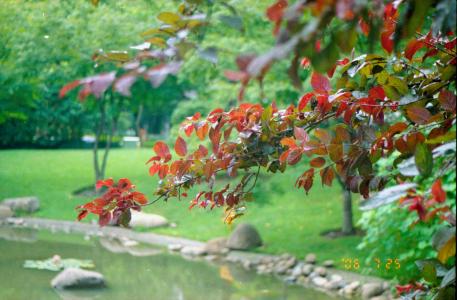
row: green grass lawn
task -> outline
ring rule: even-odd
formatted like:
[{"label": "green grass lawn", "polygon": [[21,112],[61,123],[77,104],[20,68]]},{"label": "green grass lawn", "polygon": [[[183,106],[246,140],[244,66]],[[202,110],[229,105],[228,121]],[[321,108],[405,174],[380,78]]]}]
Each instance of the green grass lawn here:
[{"label": "green grass lawn", "polygon": [[[339,227],[342,221],[341,204],[341,195],[338,187],[322,188],[317,178],[314,186],[307,197],[303,190],[294,189],[295,178],[301,171],[299,167],[288,170],[285,174],[272,176],[266,174],[262,175],[254,192],[256,201],[249,204],[246,215],[234,223],[250,222],[258,228],[265,244],[259,251],[270,253],[280,253],[287,252],[302,258],[308,253],[313,252],[317,254],[319,260],[333,259],[341,266],[341,258],[346,257],[363,259],[364,254],[355,249],[361,237],[345,237],[332,240],[321,236],[321,232]],[[42,207],[34,216],[38,217],[71,220],[76,218],[74,206],[92,200],[73,196],[72,192],[93,182],[92,155],[91,150],[6,150],[0,152],[0,198],[35,195],[40,198]],[[197,208],[188,211],[188,200],[172,200],[147,207],[146,211],[160,214],[177,224],[177,228],[166,228],[154,230],[160,233],[185,237],[204,241],[215,237],[229,234],[233,227],[223,223],[221,209],[210,211]],[[154,153],[148,149],[115,149],[110,153],[107,176],[115,178],[129,177],[137,187],[151,197],[156,185],[156,179],[149,176],[144,162]],[[359,215],[358,210],[354,209],[356,220]]]}]

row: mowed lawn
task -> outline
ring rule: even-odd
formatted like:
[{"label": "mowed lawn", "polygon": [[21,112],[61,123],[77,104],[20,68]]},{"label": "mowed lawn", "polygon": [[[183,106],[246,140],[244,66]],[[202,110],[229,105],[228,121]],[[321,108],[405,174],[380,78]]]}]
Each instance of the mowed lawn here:
[{"label": "mowed lawn", "polygon": [[[321,232],[339,227],[342,221],[341,194],[338,186],[322,188],[317,176],[314,186],[308,196],[303,190],[297,190],[294,186],[295,179],[305,166],[298,166],[282,174],[262,174],[254,193],[256,201],[248,204],[246,215],[235,221],[235,225],[241,222],[250,222],[258,228],[265,244],[258,252],[279,253],[287,252],[302,258],[308,253],[313,252],[317,254],[319,260],[334,259],[341,268],[341,258],[361,258],[365,256],[356,249],[361,237],[345,237],[332,240],[321,236]],[[92,154],[91,150],[2,150],[0,154],[0,198],[36,195],[41,199],[41,209],[34,215],[38,217],[71,220],[76,218],[75,206],[92,199],[73,196],[72,192],[93,183]],[[222,209],[206,210],[195,207],[192,211],[188,209],[190,199],[177,200],[173,199],[168,202],[161,202],[146,208],[146,211],[162,215],[178,225],[174,228],[161,228],[154,232],[180,236],[205,241],[212,238],[229,234],[234,227],[223,223],[223,213]],[[110,154],[106,177],[120,178],[129,177],[138,189],[152,198],[157,180],[149,176],[145,161],[154,154],[148,149],[114,149]],[[355,204],[354,212],[357,219],[359,214]]]}]

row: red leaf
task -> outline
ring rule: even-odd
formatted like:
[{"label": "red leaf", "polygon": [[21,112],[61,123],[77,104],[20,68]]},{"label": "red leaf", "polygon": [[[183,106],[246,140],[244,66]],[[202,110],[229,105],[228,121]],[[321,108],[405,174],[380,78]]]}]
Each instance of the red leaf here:
[{"label": "red leaf", "polygon": [[140,192],[134,191],[132,194],[133,200],[142,205],[143,205],[147,203],[147,199],[145,195],[144,194]]},{"label": "red leaf", "polygon": [[156,163],[155,163],[150,167],[149,172],[149,173],[152,177],[153,176],[158,172],[160,168],[160,164]]},{"label": "red leaf", "polygon": [[298,148],[293,148],[295,149],[292,149],[287,157],[287,161],[289,164],[290,165],[294,165],[299,162],[302,156],[303,150]]},{"label": "red leaf", "polygon": [[325,161],[326,162],[324,158],[320,157],[316,157],[314,158],[310,161],[310,165],[315,168],[320,168],[325,165]]},{"label": "red leaf", "polygon": [[328,166],[320,171],[321,180],[323,185],[331,186],[335,176],[335,174],[332,167],[330,166]]},{"label": "red leaf", "polygon": [[111,187],[112,186],[114,182],[112,178],[108,178],[110,179],[102,180],[98,180],[96,183],[96,189],[98,189],[104,186],[109,187]]},{"label": "red leaf", "polygon": [[78,221],[80,221],[87,216],[88,212],[87,210],[84,210],[80,211],[77,217]]},{"label": "red leaf", "polygon": [[276,22],[281,21],[281,20],[283,16],[284,10],[287,6],[288,4],[287,0],[278,0],[278,1],[269,7],[267,9],[266,14],[269,20],[273,22]]},{"label": "red leaf", "polygon": [[194,124],[192,123],[190,124],[188,124],[184,126],[184,131],[187,137],[191,137],[189,136],[191,135],[193,130],[194,130]]},{"label": "red leaf", "polygon": [[160,167],[158,171],[159,178],[161,179],[165,178],[168,172],[169,166],[166,164],[165,164],[161,166]]},{"label": "red leaf", "polygon": [[180,156],[185,156],[187,153],[187,145],[185,141],[179,135],[178,138],[176,140],[174,148],[176,153]]},{"label": "red leaf", "polygon": [[286,161],[289,154],[291,150],[290,149],[285,151],[280,155],[279,160],[282,165],[285,161]]},{"label": "red leaf", "polygon": [[133,188],[133,186],[130,180],[126,178],[121,178],[118,182],[118,188],[124,191],[127,191]]},{"label": "red leaf", "polygon": [[296,148],[297,146],[294,139],[290,137],[285,137],[280,141],[281,145],[286,146],[288,146],[290,148]]},{"label": "red leaf", "polygon": [[441,179],[437,179],[433,184],[431,188],[431,194],[432,194],[435,201],[439,203],[442,203],[446,201],[446,193],[443,189],[442,186]]},{"label": "red leaf", "polygon": [[394,46],[394,42],[392,38],[392,36],[394,32],[393,30],[386,30],[381,33],[381,42],[382,46],[389,54],[392,53]]},{"label": "red leaf", "polygon": [[405,50],[405,54],[404,54],[407,59],[411,61],[416,52],[422,48],[425,47],[425,43],[422,41],[418,41],[420,40],[412,39],[407,45]]},{"label": "red leaf", "polygon": [[431,113],[425,108],[421,107],[412,107],[407,109],[407,116],[415,123],[421,125],[427,124],[431,117]]},{"label": "red leaf", "polygon": [[161,159],[160,156],[154,156],[150,158],[145,164],[147,164],[153,161],[159,161]]},{"label": "red leaf", "polygon": [[207,122],[203,124],[199,124],[198,128],[196,132],[197,135],[200,140],[204,140],[206,135],[207,135],[209,127]]},{"label": "red leaf", "polygon": [[438,99],[442,107],[446,110],[451,112],[455,112],[456,108],[456,95],[450,91],[446,90],[442,90],[439,95],[439,97]]},{"label": "red leaf", "polygon": [[59,98],[63,98],[68,92],[75,88],[82,83],[81,82],[80,80],[76,80],[72,82],[67,84],[60,89],[59,94]]},{"label": "red leaf", "polygon": [[160,158],[167,162],[171,159],[171,155],[169,149],[169,147],[164,143],[165,142],[159,141],[154,144],[153,149]]},{"label": "red leaf", "polygon": [[307,104],[312,98],[315,95],[312,93],[308,93],[304,95],[300,98],[298,105],[298,109],[299,111],[303,111]]},{"label": "red leaf", "polygon": [[368,93],[370,98],[382,100],[384,100],[386,96],[385,95],[384,89],[380,86],[376,86],[372,88],[371,88]]},{"label": "red leaf", "polygon": [[99,224],[100,226],[104,226],[108,225],[111,219],[111,212],[108,211],[104,211],[99,217]]},{"label": "red leaf", "polygon": [[294,127],[294,135],[296,139],[303,143],[304,142],[309,140],[309,136],[308,135],[304,129],[300,127]]},{"label": "red leaf", "polygon": [[314,72],[312,75],[311,80],[311,85],[316,92],[321,93],[327,93],[329,90],[330,92],[330,83],[327,77],[318,73]]},{"label": "red leaf", "polygon": [[207,148],[202,145],[199,145],[198,149],[194,152],[193,157],[194,155],[194,159],[200,159],[208,155],[208,151]]}]

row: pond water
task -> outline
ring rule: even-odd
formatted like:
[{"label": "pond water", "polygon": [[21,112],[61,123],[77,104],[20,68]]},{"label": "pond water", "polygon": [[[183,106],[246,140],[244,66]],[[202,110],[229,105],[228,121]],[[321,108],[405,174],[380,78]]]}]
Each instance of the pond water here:
[{"label": "pond water", "polygon": [[[168,254],[166,250],[157,255],[140,257],[127,254],[116,254],[105,249],[96,238],[86,240],[77,235],[54,234],[44,231],[23,230],[12,234],[10,228],[0,227],[0,299],[16,300],[27,299],[106,299],[201,300],[271,300],[275,299],[288,300],[308,299],[319,300],[335,299],[325,294],[293,285],[288,285],[271,276],[261,276],[232,264],[216,264],[205,261],[195,261],[187,260],[178,255]],[[58,273],[46,270],[26,269],[21,267],[26,259],[41,260],[49,258],[56,254],[64,258],[91,259],[95,264],[95,270],[104,274],[108,287],[100,289],[58,292],[50,287],[50,281]],[[17,241],[10,240],[13,236]]]}]

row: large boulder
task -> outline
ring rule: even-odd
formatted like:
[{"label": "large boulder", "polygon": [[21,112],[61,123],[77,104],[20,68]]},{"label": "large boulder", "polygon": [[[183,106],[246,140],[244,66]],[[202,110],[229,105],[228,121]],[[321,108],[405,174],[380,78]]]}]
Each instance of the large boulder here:
[{"label": "large boulder", "polygon": [[260,236],[256,229],[251,225],[246,223],[242,223],[237,226],[228,239],[227,243],[227,247],[231,249],[238,250],[246,250],[258,247],[262,245],[262,241]]},{"label": "large boulder", "polygon": [[52,279],[51,284],[52,287],[57,289],[80,288],[88,288],[101,287],[105,285],[105,281],[103,275],[97,272],[84,270],[76,268],[67,268]]},{"label": "large boulder", "polygon": [[0,203],[2,205],[8,206],[12,211],[23,211],[29,213],[30,213],[34,212],[38,210],[40,206],[39,198],[32,196],[29,197],[12,198],[8,198],[4,200],[4,201]]},{"label": "large boulder", "polygon": [[223,237],[217,237],[219,238],[215,238],[208,241],[205,246],[205,249],[208,254],[225,254],[227,251],[227,238]]},{"label": "large boulder", "polygon": [[168,220],[164,217],[159,215],[140,212],[133,210],[131,210],[131,218],[130,223],[129,223],[131,227],[141,227],[152,228],[159,227],[168,226]]}]

